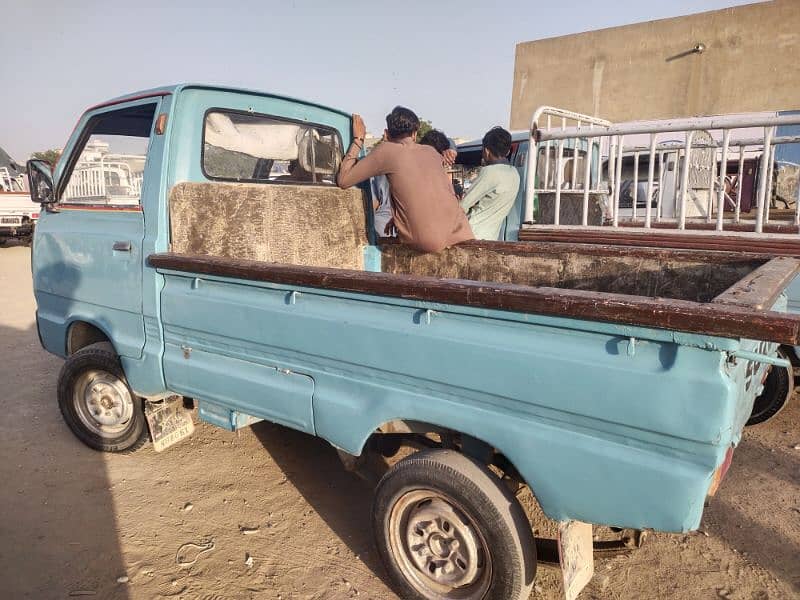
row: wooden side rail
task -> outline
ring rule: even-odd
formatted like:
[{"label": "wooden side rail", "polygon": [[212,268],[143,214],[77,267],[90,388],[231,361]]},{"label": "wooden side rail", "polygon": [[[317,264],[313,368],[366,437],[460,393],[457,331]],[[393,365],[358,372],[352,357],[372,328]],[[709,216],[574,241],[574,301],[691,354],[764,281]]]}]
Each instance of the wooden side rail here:
[{"label": "wooden side rail", "polygon": [[797,259],[786,257],[776,257],[756,269],[749,275],[737,282],[713,300],[713,302],[746,307],[756,310],[767,310],[773,306],[779,296],[800,270],[800,263]]},{"label": "wooden side rail", "polygon": [[159,269],[318,288],[449,304],[650,327],[730,338],[743,338],[795,345],[800,344],[800,316],[719,303],[706,303],[586,291],[444,279],[353,270],[298,266],[237,259],[164,253],[148,256],[149,265]]}]

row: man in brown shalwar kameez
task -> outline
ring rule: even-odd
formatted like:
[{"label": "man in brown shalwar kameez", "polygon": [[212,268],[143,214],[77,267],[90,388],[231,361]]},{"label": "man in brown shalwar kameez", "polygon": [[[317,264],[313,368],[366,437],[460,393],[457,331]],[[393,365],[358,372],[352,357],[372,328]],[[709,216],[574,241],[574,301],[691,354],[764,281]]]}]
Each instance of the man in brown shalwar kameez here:
[{"label": "man in brown shalwar kameez", "polygon": [[454,195],[452,183],[442,168],[442,157],[433,147],[416,144],[416,134],[419,128],[419,119],[410,109],[397,106],[387,117],[386,139],[360,161],[357,157],[363,146],[366,129],[360,116],[353,114],[353,140],[342,162],[337,179],[340,188],[347,188],[378,175],[387,175],[391,188],[393,223],[400,240],[424,252],[437,252],[456,243],[474,238],[465,214]]}]

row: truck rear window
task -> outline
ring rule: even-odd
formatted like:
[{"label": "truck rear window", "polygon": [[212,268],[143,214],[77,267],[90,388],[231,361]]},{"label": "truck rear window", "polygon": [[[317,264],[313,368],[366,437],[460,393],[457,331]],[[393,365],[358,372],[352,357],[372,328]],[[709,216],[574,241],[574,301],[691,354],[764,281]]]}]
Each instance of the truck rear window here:
[{"label": "truck rear window", "polygon": [[207,113],[205,119],[202,160],[203,172],[209,179],[287,184],[308,183],[322,185],[335,185],[335,179],[342,156],[342,148],[338,133],[333,129],[324,126],[282,119],[270,116],[230,111],[214,110]]}]

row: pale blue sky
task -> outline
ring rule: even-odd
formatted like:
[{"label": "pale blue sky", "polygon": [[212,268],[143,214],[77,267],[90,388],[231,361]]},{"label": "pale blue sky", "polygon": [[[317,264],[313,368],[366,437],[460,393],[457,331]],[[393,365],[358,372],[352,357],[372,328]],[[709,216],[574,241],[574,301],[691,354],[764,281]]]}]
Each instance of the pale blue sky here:
[{"label": "pale blue sky", "polygon": [[382,133],[384,115],[396,104],[405,104],[453,136],[476,137],[495,123],[508,126],[515,44],[524,41],[750,3],[751,0],[524,0],[488,1],[410,0],[334,1],[164,0],[160,1],[0,0],[0,146],[21,162],[33,151],[63,146],[79,114],[91,104],[132,91],[183,81],[211,82],[253,88],[305,98],[363,114],[370,132]]}]

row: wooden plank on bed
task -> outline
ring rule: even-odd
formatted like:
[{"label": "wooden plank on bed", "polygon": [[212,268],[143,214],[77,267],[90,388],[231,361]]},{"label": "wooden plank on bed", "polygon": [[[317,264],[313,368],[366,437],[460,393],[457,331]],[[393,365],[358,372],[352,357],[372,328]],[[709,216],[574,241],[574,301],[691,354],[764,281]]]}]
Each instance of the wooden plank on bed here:
[{"label": "wooden plank on bed", "polygon": [[773,306],[781,293],[800,271],[800,260],[788,257],[776,257],[758,268],[713,299],[713,303],[741,306],[757,310],[767,310]]},{"label": "wooden plank on bed", "polygon": [[692,250],[722,252],[742,252],[762,254],[773,256],[800,256],[800,236],[757,235],[742,233],[727,233],[713,234],[700,231],[668,231],[652,229],[648,231],[624,229],[598,228],[591,229],[571,227],[560,228],[544,226],[531,226],[520,229],[519,240],[525,242],[548,242],[578,244],[592,244],[680,250]]},{"label": "wooden plank on bed", "polygon": [[184,272],[293,285],[441,303],[641,326],[731,338],[745,338],[794,345],[800,344],[800,316],[715,303],[707,303],[606,293],[459,280],[452,280],[341,269],[308,267],[215,257],[178,255],[173,253],[149,255],[148,263],[155,268]]}]

